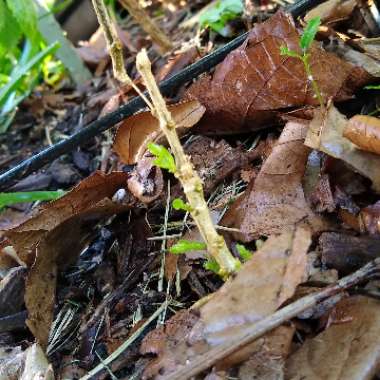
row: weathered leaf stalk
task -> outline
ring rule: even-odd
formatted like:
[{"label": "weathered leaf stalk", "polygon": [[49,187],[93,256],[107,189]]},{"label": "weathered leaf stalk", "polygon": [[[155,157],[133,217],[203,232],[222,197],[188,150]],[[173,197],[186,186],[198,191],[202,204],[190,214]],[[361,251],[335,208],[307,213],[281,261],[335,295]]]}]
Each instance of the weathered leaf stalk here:
[{"label": "weathered leaf stalk", "polygon": [[111,56],[114,77],[124,85],[130,85],[146,103],[150,108],[151,106],[149,101],[139,88],[135,84],[126,72],[124,64],[123,51],[122,45],[108,11],[106,5],[104,4],[104,0],[91,0],[99,23],[103,31],[107,44],[110,56]]},{"label": "weathered leaf stalk", "polygon": [[176,168],[174,175],[180,180],[190,207],[190,212],[207,246],[207,251],[215,261],[219,264],[220,268],[219,273],[223,278],[234,272],[240,267],[240,263],[230,252],[223,237],[217,233],[212,221],[207,204],[204,197],[202,181],[197,173],[194,169],[189,157],[185,153],[177,134],[174,120],[167,107],[166,103],[161,94],[151,70],[151,63],[144,48],[137,56],[136,61],[137,68],[142,77],[151,98],[154,108],[151,109],[153,115],[159,120],[159,124],[168,141],[175,159]]}]

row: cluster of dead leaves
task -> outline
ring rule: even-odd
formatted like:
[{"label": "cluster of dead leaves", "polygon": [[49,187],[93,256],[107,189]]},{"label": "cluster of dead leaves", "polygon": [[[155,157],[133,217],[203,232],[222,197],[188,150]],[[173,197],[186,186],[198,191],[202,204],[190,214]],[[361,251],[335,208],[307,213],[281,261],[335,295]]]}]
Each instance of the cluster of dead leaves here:
[{"label": "cluster of dead leaves", "polygon": [[[233,229],[229,236],[232,240],[250,243],[262,237],[268,238],[238,273],[208,298],[201,300],[190,309],[179,311],[163,325],[150,332],[139,347],[141,355],[156,355],[146,366],[143,378],[174,379],[177,373],[197,365],[208,352],[243,337],[248,328],[292,301],[320,289],[304,282],[311,279],[318,284],[352,272],[379,255],[380,203],[355,203],[353,196],[370,191],[365,181],[370,180],[373,192],[380,193],[380,129],[378,118],[357,115],[349,119],[333,105],[352,98],[356,91],[379,75],[379,62],[374,47],[358,52],[340,42],[336,52],[326,52],[316,41],[311,50],[311,69],[324,97],[330,100],[327,108],[320,111],[301,61],[280,55],[280,46],[284,45],[293,51],[298,49],[299,32],[290,16],[281,12],[252,29],[245,43],[226,57],[213,74],[204,76],[189,87],[184,101],[170,106],[179,133],[183,135],[189,132],[218,135],[246,133],[287,121],[277,141],[269,138],[247,153],[240,143],[235,147],[225,141],[199,136],[184,146],[205,184],[205,190],[208,195],[224,180],[239,175],[249,183],[247,189],[230,205],[229,199],[220,201],[219,210],[229,206],[223,218],[216,212],[219,224]],[[136,164],[131,172],[94,173],[60,199],[42,207],[34,216],[17,226],[3,231],[0,262],[21,267],[10,272],[0,284],[0,296],[5,300],[0,306],[10,305],[13,288],[23,295],[14,301],[12,312],[21,312],[24,298],[28,315],[26,323],[38,343],[24,352],[13,352],[14,362],[5,354],[0,356],[1,370],[26,380],[37,373],[48,380],[51,370],[41,350],[48,346],[56,301],[55,297],[58,274],[76,260],[91,238],[98,222],[131,209],[134,205],[158,207],[165,195],[164,176],[146,152],[147,142],[163,142],[157,120],[150,113],[144,112],[133,116],[119,125],[113,147],[122,164]],[[206,378],[225,378],[235,374],[240,379],[370,379],[377,373],[380,361],[378,338],[380,326],[379,301],[361,296],[349,297],[343,294],[284,324],[211,365],[214,369]],[[315,10],[330,27],[351,15],[357,3],[349,0],[341,4],[331,0]],[[166,257],[166,278],[172,281],[178,269],[183,281],[201,256],[189,252],[180,268],[180,258]],[[102,311],[112,304],[111,299],[120,300],[124,290],[122,286],[99,305]],[[98,64],[105,56],[93,57],[92,47],[88,46],[80,51]],[[42,363],[38,369],[28,367],[29,351],[40,358],[33,363]],[[121,338],[108,341],[108,349],[113,352],[122,342]],[[171,196],[182,196],[180,186],[171,187]],[[98,328],[93,317],[88,324],[91,332]],[[347,234],[332,215],[351,229]],[[129,307],[121,301],[114,306],[117,310]],[[318,322],[315,329],[306,322],[311,319]],[[316,263],[321,262],[331,270],[322,270]],[[263,164],[254,166],[251,161],[260,159]],[[137,233],[146,234],[142,227]]]}]

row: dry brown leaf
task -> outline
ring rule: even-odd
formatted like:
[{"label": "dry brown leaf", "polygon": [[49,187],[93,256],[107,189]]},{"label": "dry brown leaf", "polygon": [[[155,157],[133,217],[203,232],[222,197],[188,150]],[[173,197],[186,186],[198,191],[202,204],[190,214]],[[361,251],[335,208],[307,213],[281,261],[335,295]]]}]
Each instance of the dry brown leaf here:
[{"label": "dry brown leaf", "polygon": [[377,38],[361,38],[357,40],[352,41],[367,54],[373,58],[374,58],[380,61],[380,37],[375,37]]},{"label": "dry brown leaf", "polygon": [[[188,97],[198,99],[206,108],[206,113],[196,130],[206,133],[234,133],[243,131],[256,130],[266,124],[273,121],[277,112],[284,108],[318,104],[305,73],[303,65],[300,60],[280,55],[280,47],[285,44],[289,49],[299,51],[299,34],[294,25],[293,19],[287,14],[279,12],[267,21],[257,25],[251,30],[248,38],[243,45],[229,54],[222,63],[218,65],[212,77],[206,76],[194,83],[189,89]],[[370,77],[363,69],[355,67],[332,54],[324,51],[315,43],[311,49],[311,67],[314,77],[325,98],[334,98],[337,102],[352,97],[353,91],[369,81]]]},{"label": "dry brown leaf", "polygon": [[235,239],[247,242],[260,237],[279,233],[299,223],[304,223],[310,225],[314,232],[323,229],[324,223],[322,219],[314,214],[306,202],[301,182],[303,177],[308,156],[310,150],[303,143],[309,125],[302,121],[292,121],[287,123],[276,145],[262,167],[258,175],[250,184],[245,192],[230,208],[220,224],[240,229],[241,233],[234,233]]},{"label": "dry brown leaf", "polygon": [[36,249],[36,258],[27,276],[25,294],[25,302],[28,313],[27,325],[39,343],[43,348],[47,347],[49,334],[53,318],[53,311],[55,303],[55,295],[57,275],[58,271],[63,269],[73,263],[83,249],[87,244],[95,225],[99,222],[99,219],[108,217],[127,210],[129,207],[114,203],[108,199],[104,199],[95,206],[74,216],[63,222],[55,228],[47,233],[38,243]]},{"label": "dry brown leaf", "polygon": [[343,20],[349,17],[353,11],[356,5],[356,0],[328,0],[317,6],[308,12],[305,17],[305,21],[308,22],[312,19],[319,16],[323,24],[328,24]]},{"label": "dry brown leaf", "polygon": [[348,139],[357,146],[361,149],[373,153],[380,154],[380,119],[371,116],[365,115],[356,115],[349,119],[349,120],[343,131],[343,136]]},{"label": "dry brown leaf", "polygon": [[4,235],[8,238],[15,249],[20,258],[30,266],[34,260],[34,252],[37,245],[47,233],[72,216],[80,213],[92,207],[105,198],[110,198],[117,190],[126,186],[128,175],[122,172],[114,172],[107,175],[100,172],[95,173],[83,180],[72,190],[61,198],[42,207],[38,214],[14,228],[4,231]]},{"label": "dry brown leaf", "polygon": [[347,139],[343,137],[343,132],[347,124],[347,118],[342,114],[331,104],[327,109],[327,113],[323,115],[319,110],[316,110],[314,119],[311,121],[309,130],[305,141],[305,145],[323,152],[331,156],[344,161],[361,174],[371,180],[374,190],[380,192],[380,158],[378,155],[357,149],[354,144]]},{"label": "dry brown leaf", "polygon": [[359,296],[346,299],[340,302],[337,307],[337,313],[344,316],[343,321],[332,325],[313,339],[307,340],[297,352],[290,356],[286,364],[286,374],[285,379],[292,380],[299,380],[303,379],[314,380],[370,380],[375,376],[380,366],[380,351],[379,347],[380,325],[380,301]]},{"label": "dry brown leaf", "polygon": [[[113,148],[123,162],[127,164],[135,164],[144,154],[146,150],[146,144],[150,142],[158,142],[163,136],[157,119],[149,112],[141,112],[126,119],[119,127],[116,133]],[[169,107],[179,132],[180,134],[185,129],[193,127],[203,116],[205,109],[197,100],[178,103]]]},{"label": "dry brown leaf", "polygon": [[[311,234],[307,229],[299,228],[295,231],[288,232],[276,237],[272,235],[243,267],[234,278],[224,284],[211,298],[208,302],[199,308],[200,316],[199,321],[192,319],[192,323],[181,326],[182,322],[176,316],[168,322],[170,327],[178,324],[175,337],[162,335],[162,330],[156,330],[147,335],[142,346],[144,353],[154,352],[159,355],[146,370],[145,378],[149,378],[159,373],[164,376],[193,358],[209,350],[211,346],[215,346],[225,342],[234,337],[236,333],[242,333],[247,326],[254,323],[277,310],[285,300],[292,297],[298,284],[305,280],[306,270],[306,254],[311,243]],[[245,360],[258,351],[268,337],[249,345],[217,365],[221,367],[227,367]],[[152,346],[160,348],[145,349]]]}]

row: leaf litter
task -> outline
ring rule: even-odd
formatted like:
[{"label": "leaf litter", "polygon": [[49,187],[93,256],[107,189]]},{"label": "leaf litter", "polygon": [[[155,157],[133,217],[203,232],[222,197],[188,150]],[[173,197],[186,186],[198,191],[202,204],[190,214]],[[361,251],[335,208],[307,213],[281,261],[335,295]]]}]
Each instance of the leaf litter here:
[{"label": "leaf litter", "polygon": [[[70,156],[53,162],[46,171],[31,175],[23,185],[29,191],[65,188],[66,194],[58,200],[41,205],[30,202],[23,205],[10,205],[3,217],[0,252],[0,378],[52,378],[93,378],[174,379],[177,373],[203,373],[197,378],[280,379],[371,379],[379,369],[378,307],[379,284],[372,274],[379,269],[379,173],[377,99],[372,96],[380,70],[377,37],[367,18],[361,28],[355,23],[365,8],[358,1],[328,1],[310,10],[300,23],[288,15],[264,7],[272,16],[262,23],[255,14],[255,24],[243,45],[232,52],[214,70],[167,97],[185,149],[204,184],[205,192],[218,231],[224,235],[234,256],[245,253],[241,269],[225,283],[212,270],[204,244],[191,217],[180,185],[174,176],[156,165],[148,144],[165,144],[157,120],[148,112],[143,111],[121,122],[112,140],[111,134],[91,140]],[[96,68],[94,82],[68,95],[67,90],[46,91],[39,102],[35,100],[23,104],[24,119],[14,121],[28,137],[22,144],[33,150],[42,132],[54,140],[76,131],[71,126],[87,122],[116,109],[131,96],[131,89],[117,89],[107,75],[108,56],[99,32],[80,49],[90,67]],[[205,29],[195,46],[187,43],[164,58],[152,47],[156,77],[166,78],[220,43],[222,38]],[[301,61],[281,55],[281,45],[298,53],[301,27],[318,16],[323,20],[309,49],[312,74],[328,107],[320,108]],[[289,315],[250,340],[244,340],[256,326],[261,326],[306,298],[331,289],[338,280],[359,286],[351,290],[343,286],[323,300]],[[129,68],[141,46],[149,46],[149,39],[141,39],[139,25],[127,22],[119,31],[128,50],[126,63]],[[181,43],[196,30],[180,30],[181,10],[167,10],[163,25]],[[42,123],[49,121],[49,129],[34,130],[27,123],[29,111]],[[244,25],[236,14],[233,21],[225,20],[225,31],[244,30]],[[198,249],[177,256],[169,252],[180,244]],[[198,366],[211,353],[218,355],[205,366]],[[24,157],[10,144],[9,156]],[[12,162],[1,156],[0,165],[6,168]],[[16,143],[21,142],[19,133],[11,128]],[[142,82],[131,69],[132,76],[138,86]],[[359,276],[352,283],[343,276]],[[153,15],[158,8],[152,4],[148,9]],[[229,346],[234,347],[226,354],[219,354]],[[200,8],[195,3],[188,11]]]}]

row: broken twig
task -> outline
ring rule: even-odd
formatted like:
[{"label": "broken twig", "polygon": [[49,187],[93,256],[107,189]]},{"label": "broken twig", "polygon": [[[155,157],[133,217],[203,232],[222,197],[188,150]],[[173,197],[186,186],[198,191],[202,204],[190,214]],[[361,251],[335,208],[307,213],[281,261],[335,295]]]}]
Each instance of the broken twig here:
[{"label": "broken twig", "polygon": [[151,63],[144,48],[137,56],[136,61],[137,68],[143,79],[152,100],[154,107],[152,110],[153,115],[159,120],[160,127],[167,139],[175,159],[176,167],[175,176],[179,179],[181,183],[189,203],[191,210],[190,212],[207,246],[208,253],[216,260],[220,267],[220,275],[225,276],[236,271],[241,263],[233,257],[228,248],[223,237],[217,233],[211,218],[207,204],[204,198],[202,182],[199,176],[195,170],[189,158],[184,151],[176,131],[175,122],[167,107],[166,103],[161,94],[151,70]]},{"label": "broken twig", "polygon": [[189,361],[189,364],[170,374],[160,377],[164,380],[181,380],[188,379],[211,367],[217,362],[228,356],[270,331],[298,315],[302,312],[316,305],[323,300],[354,286],[367,279],[372,275],[380,271],[380,258],[372,261],[351,275],[344,277],[335,284],[315,293],[304,297],[280,309],[271,315],[246,328],[243,333],[238,334],[231,340],[210,350],[202,355],[196,357]]}]

